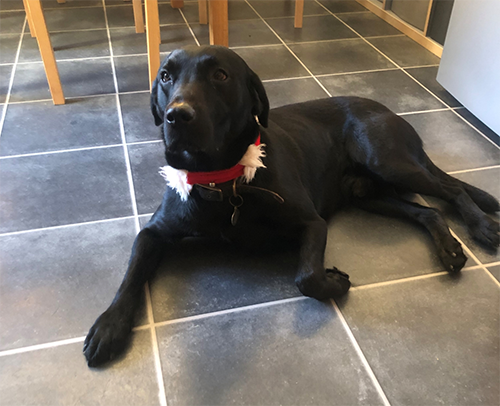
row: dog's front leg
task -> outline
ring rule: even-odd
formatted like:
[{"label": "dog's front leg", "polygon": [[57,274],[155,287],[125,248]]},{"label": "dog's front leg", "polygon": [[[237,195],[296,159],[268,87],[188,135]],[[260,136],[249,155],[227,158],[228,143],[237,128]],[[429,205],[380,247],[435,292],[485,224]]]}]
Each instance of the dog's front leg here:
[{"label": "dog's front leg", "polygon": [[148,281],[159,264],[167,242],[159,235],[150,229],[144,228],[137,236],[134,243],[128,269],[119,289],[112,303],[106,311],[97,319],[86,337],[83,350],[89,366],[94,367],[112,359],[122,352],[126,347],[130,337],[135,315],[140,303],[144,284]]},{"label": "dog's front leg", "polygon": [[350,289],[350,283],[348,275],[336,269],[325,269],[324,264],[324,255],[327,237],[327,223],[321,218],[316,219],[305,223],[302,236],[302,243],[300,253],[300,260],[299,271],[296,277],[296,283],[300,291],[305,295],[321,300],[345,294]]}]

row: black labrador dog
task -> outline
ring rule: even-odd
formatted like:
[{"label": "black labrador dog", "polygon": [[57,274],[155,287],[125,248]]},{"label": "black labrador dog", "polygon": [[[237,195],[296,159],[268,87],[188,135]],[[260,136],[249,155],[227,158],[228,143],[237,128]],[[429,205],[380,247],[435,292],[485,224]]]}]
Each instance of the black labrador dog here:
[{"label": "black labrador dog", "polygon": [[167,165],[163,171],[169,185],[160,206],[146,226],[136,237],[127,273],[111,305],[96,321],[85,340],[84,351],[89,366],[97,366],[113,358],[124,350],[130,336],[144,284],[150,279],[162,258],[175,250],[178,242],[189,235],[220,239],[245,246],[294,242],[299,244],[300,257],[296,283],[302,294],[321,300],[345,294],[351,286],[348,275],[335,268],[324,269],[324,253],[327,236],[327,219],[340,208],[349,204],[372,212],[412,219],[426,227],[433,239],[444,268],[455,273],[465,265],[466,258],[459,243],[454,239],[438,211],[403,199],[401,192],[413,192],[438,197],[452,204],[461,215],[470,233],[476,240],[493,249],[499,246],[499,224],[484,213],[499,211],[499,202],[487,193],[448,175],[434,165],[422,148],[422,141],[410,124],[377,102],[357,97],[335,97],[286,106],[270,110],[265,90],[259,78],[235,52],[223,47],[187,47],[173,52],[162,63],[152,90],[151,106],[156,125],[162,125]]}]

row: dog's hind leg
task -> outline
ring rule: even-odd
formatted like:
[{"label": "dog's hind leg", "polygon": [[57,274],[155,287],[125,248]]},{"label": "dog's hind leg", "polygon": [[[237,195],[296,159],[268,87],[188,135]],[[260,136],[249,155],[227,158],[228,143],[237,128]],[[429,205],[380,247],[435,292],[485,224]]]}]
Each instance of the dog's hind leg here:
[{"label": "dog's hind leg", "polygon": [[325,269],[324,264],[324,254],[326,246],[327,234],[327,224],[322,218],[318,217],[310,221],[305,222],[302,237],[299,271],[295,280],[300,291],[305,295],[321,300],[338,296],[345,294],[350,289],[350,283],[348,275],[336,269]]},{"label": "dog's hind leg", "polygon": [[451,176],[446,173],[439,168],[427,157],[428,161],[427,163],[427,167],[431,173],[432,173],[442,181],[450,183],[459,183],[471,198],[481,210],[487,213],[492,213],[500,211],[500,205],[499,201],[488,193],[478,188]]},{"label": "dog's hind leg", "polygon": [[464,254],[461,246],[455,238],[451,235],[448,227],[438,210],[407,201],[401,198],[395,193],[388,196],[384,196],[368,198],[355,198],[351,201],[353,205],[367,211],[394,217],[407,218],[415,221],[426,227],[433,239],[438,251],[438,255],[446,270],[451,272],[455,272],[461,270],[466,262],[467,258]]},{"label": "dog's hind leg", "polygon": [[473,238],[489,249],[496,250],[500,244],[499,223],[485,214],[467,192],[462,183],[448,175],[437,176],[431,172],[435,168],[434,164],[420,163],[406,156],[406,159],[398,159],[389,166],[382,165],[372,168],[368,168],[384,181],[400,189],[441,198],[455,207],[461,215],[469,232]]}]

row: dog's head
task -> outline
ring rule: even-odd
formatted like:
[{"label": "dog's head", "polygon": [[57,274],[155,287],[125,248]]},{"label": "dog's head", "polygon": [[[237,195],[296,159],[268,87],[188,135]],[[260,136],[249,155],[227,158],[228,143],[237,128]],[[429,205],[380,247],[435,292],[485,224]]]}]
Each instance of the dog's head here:
[{"label": "dog's head", "polygon": [[192,46],[173,51],[162,63],[152,89],[151,100],[151,109],[157,126],[163,125],[163,136],[166,148],[166,158],[169,165],[179,169],[186,169],[192,171],[206,171],[223,169],[235,165],[245,152],[249,144],[254,142],[259,131],[255,116],[257,116],[261,125],[267,127],[269,104],[263,85],[258,77],[236,53],[226,48],[216,46],[196,47]]}]

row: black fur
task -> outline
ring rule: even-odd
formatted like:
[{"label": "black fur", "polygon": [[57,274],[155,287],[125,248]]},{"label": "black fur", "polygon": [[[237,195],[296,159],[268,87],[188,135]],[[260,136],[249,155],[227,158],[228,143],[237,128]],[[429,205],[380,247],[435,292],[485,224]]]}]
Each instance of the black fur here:
[{"label": "black fur", "polygon": [[[274,191],[286,200],[282,205],[264,193],[246,194],[238,222],[234,227],[230,221],[233,209],[226,198],[221,202],[205,201],[194,187],[188,201],[183,202],[174,190],[167,188],[162,203],[148,224],[137,236],[125,278],[111,306],[96,321],[85,340],[84,351],[90,367],[102,364],[123,351],[129,338],[144,283],[149,280],[162,257],[175,249],[175,245],[184,237],[199,236],[226,240],[243,245],[285,241],[297,242],[300,247],[300,263],[296,279],[297,286],[304,295],[324,299],[345,294],[350,286],[349,277],[338,269],[324,269],[324,253],[327,236],[327,219],[341,207],[350,204],[373,212],[412,219],[426,227],[434,240],[444,268],[452,272],[459,271],[467,261],[461,246],[452,236],[438,211],[402,199],[399,192],[415,192],[439,197],[453,205],[461,214],[469,231],[476,240],[493,249],[499,246],[498,224],[483,212],[499,211],[499,203],[487,193],[453,178],[437,168],[423,150],[421,139],[407,122],[377,102],[355,97],[337,97],[286,106],[269,111],[269,103],[262,83],[241,58],[228,49],[220,47],[193,47],[173,52],[163,63],[152,90],[151,107],[156,124],[163,125],[166,160],[170,166],[191,171],[210,171],[228,168],[236,164],[260,133],[266,148],[265,169],[259,169],[251,184]],[[167,110],[173,114],[173,123],[164,122]],[[190,111],[187,119],[181,114]],[[260,127],[254,117],[258,115]]]}]

